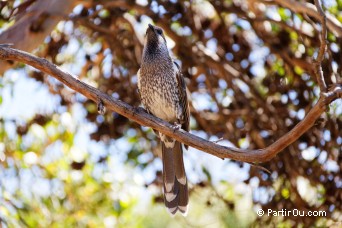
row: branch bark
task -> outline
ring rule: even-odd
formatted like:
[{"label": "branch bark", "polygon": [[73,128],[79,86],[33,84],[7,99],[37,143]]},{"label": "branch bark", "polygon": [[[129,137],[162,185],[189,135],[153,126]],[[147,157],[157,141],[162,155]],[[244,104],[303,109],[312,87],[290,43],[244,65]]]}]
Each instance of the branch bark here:
[{"label": "branch bark", "polygon": [[140,108],[133,107],[122,101],[115,99],[93,87],[88,85],[69,73],[65,72],[57,66],[44,59],[36,57],[28,53],[8,47],[8,45],[0,45],[0,60],[9,60],[22,62],[52,76],[67,86],[97,103],[100,102],[108,109],[126,117],[136,122],[141,125],[147,126],[157,130],[187,145],[220,158],[228,158],[244,162],[255,163],[266,162],[274,157],[285,148],[296,140],[304,133],[313,126],[322,113],[326,111],[326,107],[333,101],[338,98],[342,98],[342,85],[336,83],[327,93],[321,93],[321,97],[301,122],[298,123],[292,130],[264,149],[253,150],[234,148],[223,146],[213,142],[206,140],[182,130],[175,130],[173,125],[147,113]]}]

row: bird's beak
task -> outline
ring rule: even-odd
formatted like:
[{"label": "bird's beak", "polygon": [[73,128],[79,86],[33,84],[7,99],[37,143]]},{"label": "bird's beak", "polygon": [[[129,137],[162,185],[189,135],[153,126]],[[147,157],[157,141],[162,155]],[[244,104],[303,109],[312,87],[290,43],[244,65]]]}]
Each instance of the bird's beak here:
[{"label": "bird's beak", "polygon": [[149,28],[153,31],[155,30],[153,25],[149,24],[148,23]]},{"label": "bird's beak", "polygon": [[154,34],[156,34],[156,31],[154,26],[150,24],[148,24],[149,29],[152,31],[153,31]]}]

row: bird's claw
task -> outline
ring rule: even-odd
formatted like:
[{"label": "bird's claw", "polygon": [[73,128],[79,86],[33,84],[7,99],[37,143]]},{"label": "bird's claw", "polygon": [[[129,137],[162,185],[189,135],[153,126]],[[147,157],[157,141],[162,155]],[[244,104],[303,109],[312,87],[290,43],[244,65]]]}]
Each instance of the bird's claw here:
[{"label": "bird's claw", "polygon": [[133,107],[133,115],[135,115],[141,113],[148,113],[147,110],[143,109],[145,108],[139,107]]},{"label": "bird's claw", "polygon": [[98,112],[99,114],[104,115],[105,113],[105,107],[102,100],[100,99],[102,98],[98,98],[97,106]]},{"label": "bird's claw", "polygon": [[181,124],[177,122],[175,122],[173,126],[174,133],[176,130],[182,129],[181,128]]}]

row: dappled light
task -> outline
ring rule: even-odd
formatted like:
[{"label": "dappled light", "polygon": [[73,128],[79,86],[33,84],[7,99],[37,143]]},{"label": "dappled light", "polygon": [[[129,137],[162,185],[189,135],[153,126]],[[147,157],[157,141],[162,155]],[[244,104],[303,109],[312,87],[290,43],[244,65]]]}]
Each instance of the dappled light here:
[{"label": "dappled light", "polygon": [[[19,45],[7,33],[22,29],[17,23],[30,12],[30,8],[42,0],[28,1],[0,1],[0,44],[13,43],[12,47],[0,49],[0,227],[56,227],[165,227],[207,226],[212,227],[285,226],[338,226],[342,221],[341,169],[342,127],[341,75],[342,69],[341,47],[342,43],[342,1],[246,0],[175,0],[169,1],[151,0],[61,1],[69,4],[62,7],[56,4],[56,16],[51,12],[38,16]],[[231,160],[230,154],[224,156],[190,147],[184,154],[184,161],[189,183],[190,206],[187,217],[169,215],[163,205],[161,147],[159,140],[152,129],[107,108],[103,115],[98,110],[99,102],[66,86],[66,82],[25,64],[6,59],[5,50],[20,49],[57,65],[58,69],[110,96],[134,107],[141,106],[137,85],[137,72],[140,67],[146,29],[149,23],[160,26],[164,30],[168,47],[181,68],[186,83],[190,108],[190,133],[218,145],[250,151],[267,148],[305,119],[312,108],[325,110],[307,131],[291,144],[269,157],[246,163],[246,159]],[[268,211],[295,210],[303,211],[325,211],[325,216],[271,216]],[[34,36],[39,30],[44,30],[45,37]],[[261,209],[266,213],[262,216],[256,213]]]}]

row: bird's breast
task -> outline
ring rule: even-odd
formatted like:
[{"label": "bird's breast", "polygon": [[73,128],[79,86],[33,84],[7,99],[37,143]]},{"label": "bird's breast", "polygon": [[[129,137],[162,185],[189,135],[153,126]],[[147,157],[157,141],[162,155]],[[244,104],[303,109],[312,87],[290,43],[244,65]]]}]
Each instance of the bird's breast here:
[{"label": "bird's breast", "polygon": [[140,72],[139,81],[139,89],[143,105],[154,115],[166,121],[170,122],[174,122],[178,119],[176,118],[177,108],[177,104],[179,101],[177,94],[177,90],[176,85],[174,79],[171,75],[163,75],[159,73],[151,74],[147,74],[143,72]]}]

